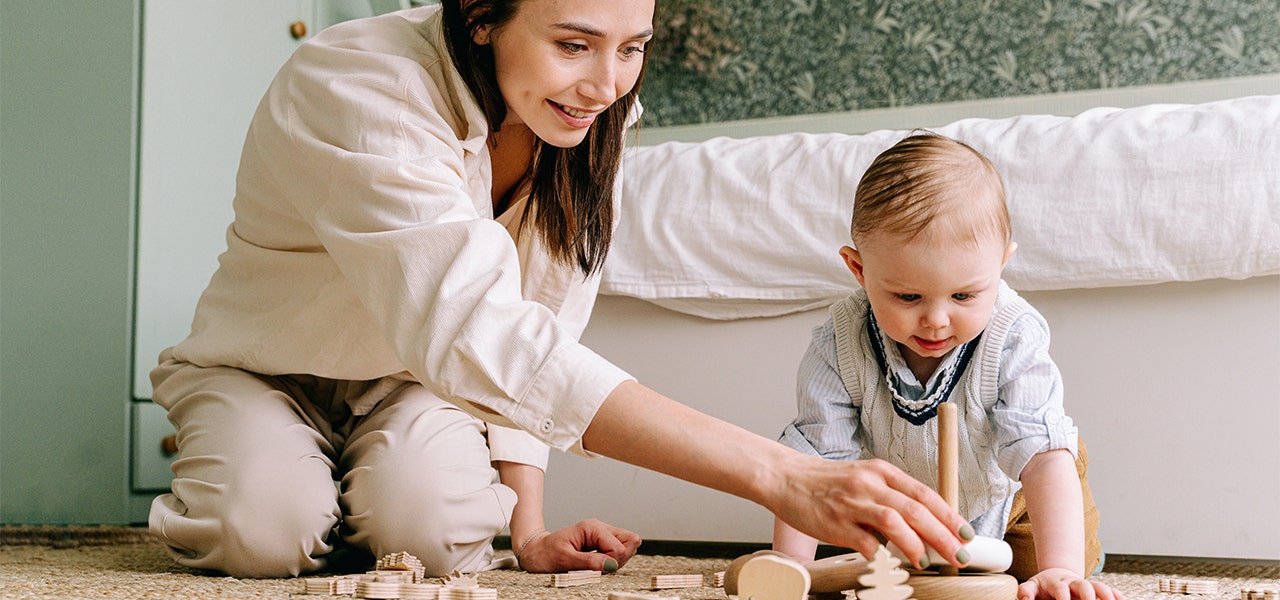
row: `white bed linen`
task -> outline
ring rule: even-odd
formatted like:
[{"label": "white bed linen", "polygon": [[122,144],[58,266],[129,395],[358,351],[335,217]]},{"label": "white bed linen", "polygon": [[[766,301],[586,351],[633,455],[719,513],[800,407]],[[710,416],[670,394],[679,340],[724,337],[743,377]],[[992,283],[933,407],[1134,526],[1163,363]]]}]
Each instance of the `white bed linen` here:
[{"label": "white bed linen", "polygon": [[[1158,104],[1126,109],[1096,108],[1072,117],[1032,115],[1001,119],[965,119],[933,130],[973,145],[993,161],[1004,176],[1018,249],[1004,274],[1011,286],[1022,291],[1118,286],[1222,278],[1238,279],[1280,272],[1280,96],[1255,96],[1195,105]],[[860,135],[799,133],[739,139],[717,138],[698,143],[670,143],[628,149],[624,159],[623,215],[603,276],[601,293],[638,297],[681,312],[717,319],[771,316],[826,306],[857,286],[839,259],[837,248],[849,243],[849,223],[856,183],[873,157],[910,132],[885,130]]]}]

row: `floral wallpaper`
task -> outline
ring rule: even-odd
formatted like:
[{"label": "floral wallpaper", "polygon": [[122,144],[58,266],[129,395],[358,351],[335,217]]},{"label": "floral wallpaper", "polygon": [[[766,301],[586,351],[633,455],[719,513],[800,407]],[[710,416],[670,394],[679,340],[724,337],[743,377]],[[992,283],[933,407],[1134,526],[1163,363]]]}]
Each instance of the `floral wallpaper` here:
[{"label": "floral wallpaper", "polygon": [[1001,97],[1169,83],[1275,73],[1280,77],[1280,0],[658,0],[657,36],[650,46],[650,64],[641,95],[648,127],[902,106]]}]

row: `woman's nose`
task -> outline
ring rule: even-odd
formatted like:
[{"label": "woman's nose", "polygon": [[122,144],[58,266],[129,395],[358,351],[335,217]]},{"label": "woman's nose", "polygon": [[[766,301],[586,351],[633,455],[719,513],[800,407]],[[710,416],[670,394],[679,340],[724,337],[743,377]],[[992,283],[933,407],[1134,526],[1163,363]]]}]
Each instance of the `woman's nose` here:
[{"label": "woman's nose", "polygon": [[612,55],[607,57],[601,57],[594,61],[590,69],[584,76],[579,86],[580,92],[589,99],[602,105],[610,105],[618,98],[618,80],[619,70]]}]

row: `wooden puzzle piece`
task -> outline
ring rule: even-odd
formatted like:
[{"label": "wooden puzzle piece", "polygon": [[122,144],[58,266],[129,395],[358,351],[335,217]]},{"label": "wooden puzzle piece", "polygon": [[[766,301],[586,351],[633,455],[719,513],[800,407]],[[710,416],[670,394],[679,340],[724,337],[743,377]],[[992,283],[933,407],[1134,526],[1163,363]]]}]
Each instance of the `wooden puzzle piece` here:
[{"label": "wooden puzzle piece", "polygon": [[901,585],[909,579],[909,573],[898,566],[902,564],[899,559],[893,556],[885,546],[881,545],[877,550],[874,559],[868,565],[870,572],[860,576],[857,581],[866,587],[856,593],[857,600],[906,600],[912,596],[913,588],[908,585]]},{"label": "wooden puzzle piece", "polygon": [[750,559],[742,566],[737,579],[737,593],[739,600],[807,600],[811,582],[808,570],[793,559],[766,554]]}]

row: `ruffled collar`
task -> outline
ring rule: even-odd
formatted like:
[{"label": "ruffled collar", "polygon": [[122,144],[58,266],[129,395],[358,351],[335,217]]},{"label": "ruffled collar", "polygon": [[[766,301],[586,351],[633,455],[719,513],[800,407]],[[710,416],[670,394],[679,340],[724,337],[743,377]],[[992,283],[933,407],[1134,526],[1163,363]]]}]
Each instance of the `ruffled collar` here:
[{"label": "ruffled collar", "polygon": [[889,388],[895,412],[900,416],[915,425],[922,425],[936,414],[937,406],[948,400],[957,382],[963,374],[977,346],[980,336],[949,353],[925,384],[920,383],[902,357],[895,342],[880,330],[873,313],[868,312],[868,337],[880,370]]}]

